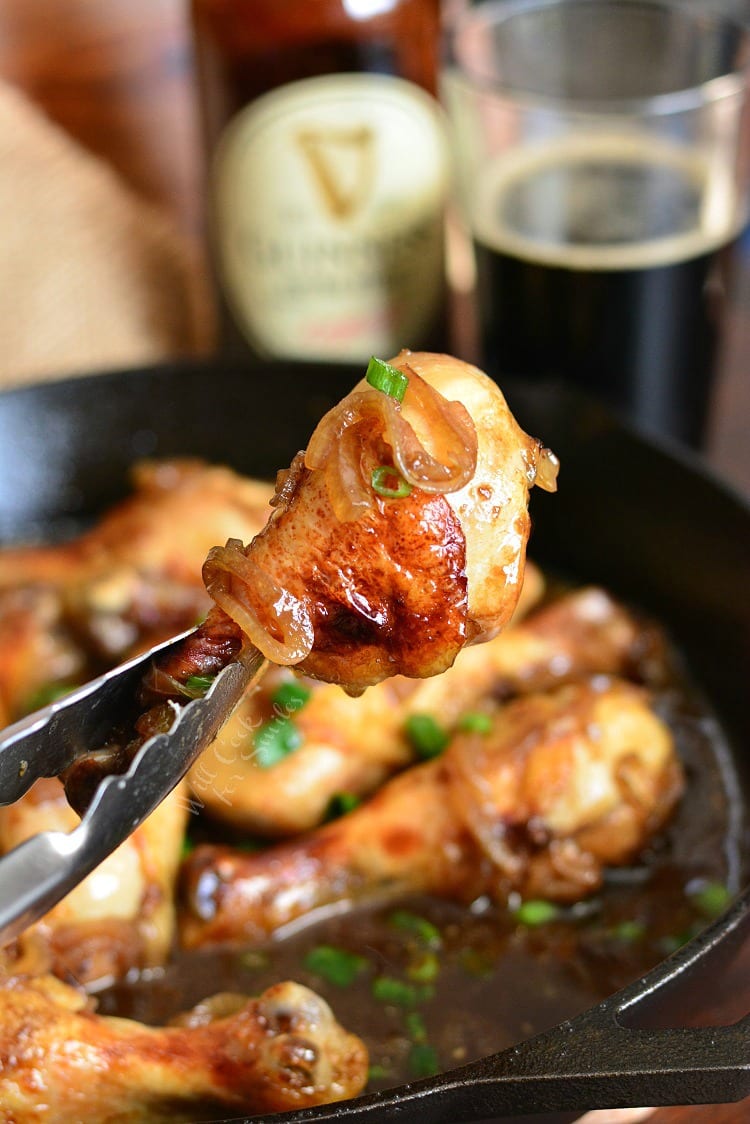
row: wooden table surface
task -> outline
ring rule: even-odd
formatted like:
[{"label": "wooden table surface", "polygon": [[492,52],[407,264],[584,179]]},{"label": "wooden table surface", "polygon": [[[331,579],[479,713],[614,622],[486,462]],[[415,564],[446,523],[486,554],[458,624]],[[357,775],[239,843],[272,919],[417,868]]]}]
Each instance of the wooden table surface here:
[{"label": "wooden table surface", "polygon": [[[108,161],[139,192],[168,209],[189,237],[201,237],[201,177],[195,121],[191,57],[184,0],[106,0],[0,0],[0,75],[20,86],[56,121],[85,146]],[[708,453],[709,462],[731,483],[750,495],[750,315],[750,264],[741,270],[734,298],[724,367],[715,402]],[[750,1098],[738,1105],[678,1107],[658,1110],[651,1118],[652,1124],[749,1124]],[[735,1017],[750,1007],[750,951],[747,947],[725,982],[735,994]]]}]

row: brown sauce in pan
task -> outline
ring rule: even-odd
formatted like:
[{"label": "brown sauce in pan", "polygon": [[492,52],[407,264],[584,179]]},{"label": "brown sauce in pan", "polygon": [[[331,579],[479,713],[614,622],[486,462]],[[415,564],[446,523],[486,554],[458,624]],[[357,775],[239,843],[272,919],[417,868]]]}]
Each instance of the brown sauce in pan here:
[{"label": "brown sauce in pan", "polygon": [[[498,1051],[583,1010],[643,974],[701,928],[722,906],[722,891],[736,892],[748,867],[741,800],[727,749],[712,717],[680,679],[658,692],[658,708],[674,730],[687,776],[687,790],[674,819],[637,866],[612,872],[602,892],[538,925],[520,924],[508,910],[479,901],[471,911],[430,897],[383,903],[317,920],[262,949],[177,953],[167,969],[114,987],[99,996],[100,1011],[162,1023],[207,996],[224,990],[252,994],[286,977],[308,984],[328,999],[342,1023],[367,1041],[372,1065],[371,1089],[385,1088]],[[350,955],[351,981],[335,983],[317,969],[321,945]]]}]

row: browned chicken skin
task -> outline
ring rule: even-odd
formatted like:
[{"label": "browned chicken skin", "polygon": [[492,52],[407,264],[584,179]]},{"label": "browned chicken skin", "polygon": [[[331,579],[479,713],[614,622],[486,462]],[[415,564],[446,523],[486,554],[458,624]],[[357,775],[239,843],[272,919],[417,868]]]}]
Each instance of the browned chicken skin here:
[{"label": "browned chicken skin", "polygon": [[497,385],[476,368],[449,356],[404,351],[392,362],[409,380],[402,404],[363,381],[319,423],[307,449],[280,478],[271,520],[247,548],[234,541],[211,552],[203,571],[210,594],[272,662],[296,665],[304,674],[341,685],[353,693],[396,674],[426,678],[446,670],[466,643],[488,639],[510,621],[521,590],[529,527],[528,496],[534,482],[553,490],[556,467],[552,456],[518,427]]},{"label": "browned chicken skin", "polygon": [[184,913],[181,925],[182,938],[189,948],[216,942],[259,941],[288,923],[338,901],[383,893],[428,892],[468,902],[484,893],[503,901],[511,891],[563,901],[573,901],[599,887],[605,865],[630,861],[669,814],[681,790],[681,772],[669,731],[650,709],[643,691],[633,685],[601,679],[515,700],[497,712],[490,733],[458,735],[442,757],[413,768],[386,784],[366,805],[303,838],[251,855],[224,847],[200,846],[183,866]]},{"label": "browned chicken skin", "polygon": [[[302,744],[270,768],[257,758],[253,734],[272,718],[274,693],[287,673],[272,668],[258,687],[251,690],[191,772],[189,777],[196,801],[219,819],[255,834],[277,836],[296,834],[319,825],[330,810],[332,800],[340,793],[366,797],[395,772],[412,763],[416,755],[406,729],[411,715],[428,714],[449,734],[464,714],[491,698],[502,699],[541,690],[597,673],[638,676],[639,666],[647,660],[651,679],[661,646],[653,628],[638,621],[600,589],[590,588],[567,594],[537,610],[484,645],[466,647],[442,676],[421,681],[396,677],[368,689],[359,699],[350,698],[336,685],[305,682],[310,698],[291,715]],[[534,568],[527,566],[524,599],[526,605],[541,593],[541,580]]]},{"label": "browned chicken skin", "polygon": [[6,1124],[27,1124],[43,1120],[56,1124],[149,1124],[195,1120],[196,1108],[232,1114],[285,1111],[346,1098],[361,1092],[367,1077],[367,1054],[362,1042],[339,1027],[326,1003],[308,989],[293,983],[279,983],[255,999],[234,1002],[234,1013],[205,1023],[199,1012],[183,1026],[152,1028],[132,1021],[95,1015],[82,995],[52,977],[15,976],[0,982],[0,1120]]},{"label": "browned chicken skin", "polygon": [[[171,950],[175,933],[174,887],[187,817],[187,804],[183,787],[177,788],[139,828],[40,921],[24,932],[12,945],[0,951],[0,960],[10,971],[51,972],[62,978],[91,986],[124,977],[128,972],[164,964]],[[0,809],[0,851],[5,852],[41,831],[71,832],[80,820],[66,800],[63,787],[55,777],[38,781],[20,801]]]},{"label": "browned chicken skin", "polygon": [[210,546],[218,540],[249,529],[251,535],[260,530],[267,518],[272,489],[268,484],[238,476],[228,468],[208,466],[192,459],[165,461],[143,461],[132,470],[134,493],[109,511],[92,529],[73,541],[58,545],[7,548],[0,553],[0,589],[42,583],[56,588],[90,586],[89,599],[96,599],[95,578],[103,581],[124,570],[145,575],[163,575],[175,585],[183,584],[200,585],[200,567]]},{"label": "browned chicken skin", "polygon": [[180,701],[187,677],[215,675],[249,640],[273,663],[292,664],[313,677],[339,683],[353,695],[390,676],[431,677],[450,667],[464,644],[489,638],[509,621],[520,596],[529,528],[528,497],[533,483],[554,491],[557,467],[554,457],[518,427],[497,385],[476,368],[448,356],[404,352],[393,362],[409,375],[403,403],[363,382],[320,421],[305,454],[298,454],[289,471],[280,473],[270,521],[246,548],[235,538],[210,552],[203,569],[207,589],[218,605],[179,649],[159,659],[144,681],[141,703],[147,708],[128,731],[115,733],[109,746],[74,763],[64,777],[67,795],[78,812],[86,807],[102,775],[124,771],[144,738],[171,723],[170,701]]},{"label": "browned chicken skin", "polygon": [[209,467],[193,461],[142,462],[133,473],[134,494],[111,510],[95,527],[73,541],[53,546],[7,548],[0,552],[0,728],[39,705],[39,692],[52,686],[78,683],[132,653],[193,625],[211,605],[201,579],[201,566],[210,547],[230,534],[252,537],[265,523],[273,490],[268,484],[242,478],[226,468]]}]

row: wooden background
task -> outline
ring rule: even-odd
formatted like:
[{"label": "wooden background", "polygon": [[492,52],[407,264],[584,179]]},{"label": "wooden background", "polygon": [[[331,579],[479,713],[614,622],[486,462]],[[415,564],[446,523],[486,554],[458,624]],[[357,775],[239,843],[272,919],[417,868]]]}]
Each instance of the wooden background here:
[{"label": "wooden background", "polygon": [[[201,170],[195,118],[191,55],[185,1],[173,0],[0,0],[0,74],[25,90],[57,122],[88,149],[106,159],[134,189],[171,212],[184,231],[199,240],[201,229]],[[750,316],[750,270],[741,269],[735,293],[723,375],[716,399],[709,455],[712,464],[729,480],[750,493]],[[750,1099],[738,1105],[660,1109],[651,1119],[654,1124],[749,1124]],[[750,1009],[750,950],[732,972],[738,1013]]]}]

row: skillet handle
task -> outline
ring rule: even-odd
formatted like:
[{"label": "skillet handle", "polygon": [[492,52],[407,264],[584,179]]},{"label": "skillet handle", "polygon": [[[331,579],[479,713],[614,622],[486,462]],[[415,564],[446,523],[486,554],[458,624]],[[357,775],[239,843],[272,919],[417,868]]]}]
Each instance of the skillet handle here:
[{"label": "skillet handle", "polygon": [[379,1124],[386,1121],[463,1124],[509,1121],[519,1116],[555,1113],[579,1113],[594,1108],[721,1103],[739,1100],[750,1093],[750,1014],[730,1027],[641,1030],[616,1025],[612,1004],[603,1004],[576,1019],[503,1052],[435,1078],[338,1104],[286,1114],[251,1118],[253,1124]]},{"label": "skillet handle", "polygon": [[613,1004],[607,1003],[520,1045],[435,1078],[342,1103],[282,1115],[251,1117],[253,1124],[379,1124],[386,1121],[426,1124],[491,1124],[536,1114],[578,1113],[595,1108],[718,1103],[739,1100],[750,1093],[750,1015],[729,1027],[641,1030],[615,1025]]},{"label": "skillet handle", "polygon": [[[594,1010],[528,1042],[477,1064],[471,1077],[472,1088],[460,1091],[452,1121],[470,1121],[503,1114],[522,1114],[613,1107],[637,1107],[645,1105],[704,1104],[738,1101],[750,1093],[750,1014],[731,1026],[715,1028],[636,1029],[617,1025],[613,1009]],[[420,1122],[434,1117],[420,1111]]]}]

